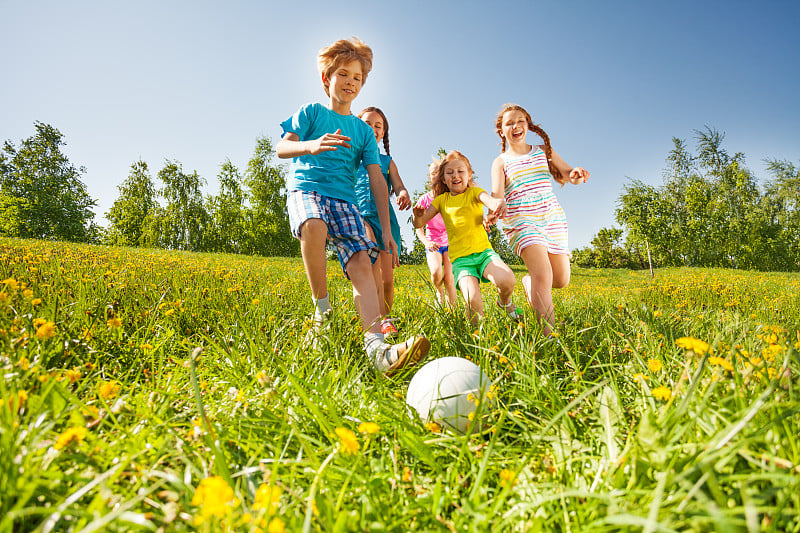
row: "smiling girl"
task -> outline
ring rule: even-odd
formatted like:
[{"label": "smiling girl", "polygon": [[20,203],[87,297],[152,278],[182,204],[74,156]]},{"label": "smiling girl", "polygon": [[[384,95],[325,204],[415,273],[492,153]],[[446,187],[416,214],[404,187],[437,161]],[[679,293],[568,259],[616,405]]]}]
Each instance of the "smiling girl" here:
[{"label": "smiling girl", "polygon": [[[501,154],[494,160],[491,172],[493,197],[503,203],[497,210],[497,215],[504,223],[505,233],[515,253],[522,258],[528,273],[522,280],[529,304],[539,317],[544,334],[549,334],[555,319],[551,289],[567,287],[570,279],[570,272],[567,224],[566,217],[552,189],[551,178],[563,186],[567,182],[577,185],[585,182],[591,174],[582,167],[571,167],[551,147],[549,137],[539,125],[533,123],[531,116],[524,108],[514,104],[506,104],[497,114],[496,131],[501,140]],[[526,138],[530,130],[544,141],[543,145],[528,145]]]},{"label": "smiling girl", "polygon": [[474,185],[472,168],[468,159],[458,151],[451,151],[443,159],[439,169],[439,179],[434,185],[444,190],[435,191],[436,195],[431,205],[426,209],[415,207],[413,211],[413,225],[419,229],[438,213],[442,215],[447,231],[453,274],[467,304],[468,315],[473,325],[477,325],[483,316],[483,305],[480,289],[480,282],[490,282],[496,286],[499,292],[498,305],[513,319],[520,318],[511,299],[514,290],[515,278],[513,273],[492,248],[482,222],[484,205],[488,208],[491,216],[495,216],[497,209],[503,205],[502,199],[493,198],[484,190]]}]

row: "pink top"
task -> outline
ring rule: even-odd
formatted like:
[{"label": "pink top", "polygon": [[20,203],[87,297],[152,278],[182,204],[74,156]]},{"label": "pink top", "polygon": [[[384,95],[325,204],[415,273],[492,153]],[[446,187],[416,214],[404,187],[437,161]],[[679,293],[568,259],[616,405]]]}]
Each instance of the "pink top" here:
[{"label": "pink top", "polygon": [[[432,241],[441,246],[448,246],[448,238],[445,225],[443,220],[441,214],[438,214],[426,223],[426,236]],[[433,195],[432,191],[428,191],[417,201],[416,206],[426,209],[432,204],[433,199]]]}]

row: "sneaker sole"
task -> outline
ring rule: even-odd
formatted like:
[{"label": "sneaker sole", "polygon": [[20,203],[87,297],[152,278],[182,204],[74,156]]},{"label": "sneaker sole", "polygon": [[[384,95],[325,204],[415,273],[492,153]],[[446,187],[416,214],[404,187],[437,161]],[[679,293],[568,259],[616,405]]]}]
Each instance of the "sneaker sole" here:
[{"label": "sneaker sole", "polygon": [[385,377],[389,377],[395,374],[401,369],[410,367],[415,365],[428,354],[431,346],[430,341],[425,337],[417,337],[413,343],[399,359],[384,372]]}]

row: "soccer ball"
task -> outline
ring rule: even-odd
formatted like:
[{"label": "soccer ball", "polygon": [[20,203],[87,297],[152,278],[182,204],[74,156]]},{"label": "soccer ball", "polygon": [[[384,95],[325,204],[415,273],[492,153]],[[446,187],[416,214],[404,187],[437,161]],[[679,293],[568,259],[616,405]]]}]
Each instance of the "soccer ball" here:
[{"label": "soccer ball", "polygon": [[[466,433],[470,423],[470,414],[475,412],[477,405],[481,402],[481,412],[485,413],[491,406],[490,391],[491,383],[487,375],[475,364],[461,357],[444,357],[430,362],[421,367],[410,381],[406,397],[406,403],[415,410],[425,423],[433,421],[443,427],[451,428],[462,434]],[[475,426],[475,430],[480,430],[482,425],[478,422]]]}]

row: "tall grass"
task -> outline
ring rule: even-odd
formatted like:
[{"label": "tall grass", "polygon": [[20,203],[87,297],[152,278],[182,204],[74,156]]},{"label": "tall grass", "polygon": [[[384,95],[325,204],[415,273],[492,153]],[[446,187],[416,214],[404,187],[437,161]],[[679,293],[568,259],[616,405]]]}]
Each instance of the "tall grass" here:
[{"label": "tall grass", "polygon": [[[319,350],[307,349],[302,341],[310,324],[311,302],[301,261],[99,247],[4,239],[0,243],[0,531],[230,530],[235,531],[486,531],[800,531],[800,390],[800,276],[705,269],[661,269],[652,281],[646,273],[575,269],[570,287],[556,292],[557,335],[544,338],[530,313],[520,325],[511,322],[491,304],[497,294],[484,286],[488,314],[482,329],[474,332],[460,311],[435,309],[425,266],[397,269],[395,315],[402,334],[426,333],[433,345],[429,358],[452,355],[473,359],[495,381],[498,398],[486,432],[455,436],[410,416],[403,398],[412,370],[388,380],[377,375],[367,361],[348,283],[334,262],[328,270],[335,313],[328,337]],[[514,300],[524,303],[520,284]]]}]

